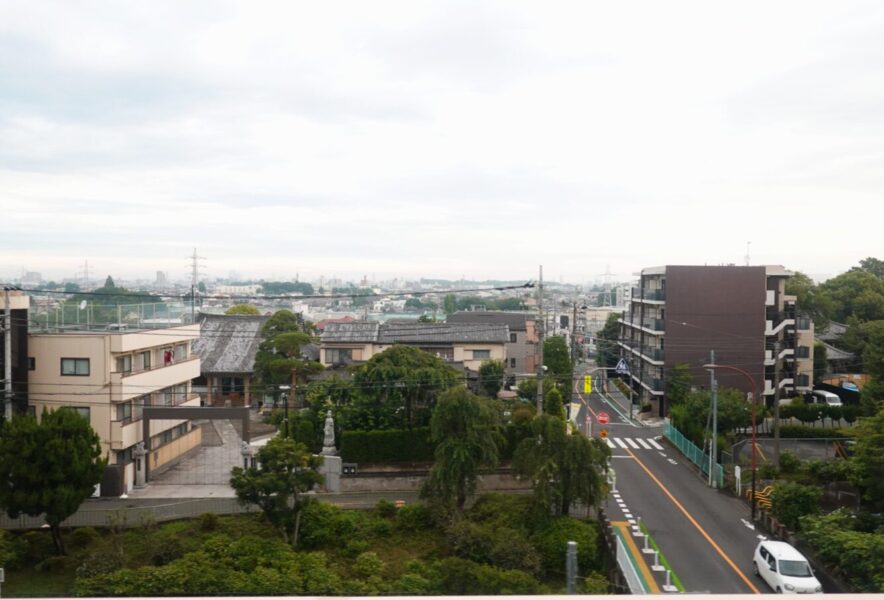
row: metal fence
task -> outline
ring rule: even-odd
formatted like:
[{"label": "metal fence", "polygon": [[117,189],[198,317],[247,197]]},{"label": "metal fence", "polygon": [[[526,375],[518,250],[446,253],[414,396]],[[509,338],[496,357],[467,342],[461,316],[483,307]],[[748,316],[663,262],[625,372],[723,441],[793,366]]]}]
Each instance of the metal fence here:
[{"label": "metal fence", "polygon": [[[106,501],[87,502],[77,512],[62,523],[63,527],[81,527],[85,526],[98,527],[138,527],[149,523],[160,522],[196,517],[204,513],[227,514],[239,514],[254,511],[255,507],[240,504],[236,498],[201,498],[199,499],[135,501],[130,500],[125,502],[114,501],[110,503]],[[3,512],[0,516],[0,529],[20,530],[27,529],[38,529],[45,526],[45,518],[24,516],[13,519]]]},{"label": "metal fence", "polygon": [[[664,435],[667,439],[671,441],[683,455],[700,468],[701,472],[706,476],[709,472],[710,455],[702,450],[689,440],[668,421],[665,426]],[[723,469],[720,464],[715,464],[713,468],[713,479],[716,487],[721,488],[724,482]]]}]

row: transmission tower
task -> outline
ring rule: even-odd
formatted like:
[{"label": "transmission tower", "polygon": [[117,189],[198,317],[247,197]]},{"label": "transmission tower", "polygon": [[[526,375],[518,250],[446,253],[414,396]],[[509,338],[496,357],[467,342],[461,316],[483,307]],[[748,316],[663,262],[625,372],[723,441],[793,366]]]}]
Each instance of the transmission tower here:
[{"label": "transmission tower", "polygon": [[203,266],[200,261],[206,260],[205,257],[199,256],[195,247],[192,256],[185,257],[189,259],[189,265],[191,272],[191,285],[195,288],[198,284],[200,275],[204,275],[205,273],[199,269]]},{"label": "transmission tower", "polygon": [[88,260],[84,260],[84,264],[82,270],[78,271],[77,275],[82,275],[83,281],[83,288],[88,290],[89,286],[89,280],[90,270]]},{"label": "transmission tower", "polygon": [[604,278],[603,282],[603,297],[602,306],[605,307],[612,306],[610,290],[610,278],[616,274],[610,273],[610,265],[606,265],[606,272],[598,275]]}]

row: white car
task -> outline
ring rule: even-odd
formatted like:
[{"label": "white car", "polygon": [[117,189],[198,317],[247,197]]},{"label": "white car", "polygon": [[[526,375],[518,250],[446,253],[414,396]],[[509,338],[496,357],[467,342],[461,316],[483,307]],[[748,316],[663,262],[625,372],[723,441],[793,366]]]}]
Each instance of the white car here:
[{"label": "white car", "polygon": [[822,593],[822,586],[814,575],[809,563],[804,556],[788,543],[777,541],[761,541],[754,552],[753,565],[755,574],[761,577],[776,593]]}]

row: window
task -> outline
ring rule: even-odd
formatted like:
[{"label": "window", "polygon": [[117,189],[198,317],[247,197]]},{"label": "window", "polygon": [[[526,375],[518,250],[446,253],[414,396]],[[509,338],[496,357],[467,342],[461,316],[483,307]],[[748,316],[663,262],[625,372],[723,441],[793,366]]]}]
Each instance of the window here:
[{"label": "window", "polygon": [[179,344],[174,347],[174,361],[180,361],[186,359],[187,355],[187,344]]},{"label": "window", "polygon": [[33,357],[28,357],[28,370],[32,371],[35,370],[35,358]]},{"label": "window", "polygon": [[352,362],[353,359],[352,354],[352,349],[346,349],[330,348],[326,350],[326,362],[332,364],[338,364]]},{"label": "window", "polygon": [[810,348],[806,346],[799,346],[797,349],[797,357],[800,358],[809,358],[810,354]]},{"label": "window", "polygon": [[130,373],[132,370],[132,355],[126,355],[124,356],[120,356],[116,358],[116,371],[119,373]]},{"label": "window", "polygon": [[510,364],[510,368],[515,368],[516,366],[516,359],[514,358],[510,358],[509,360]]},{"label": "window", "polygon": [[64,408],[75,411],[76,413],[85,418],[87,422],[91,422],[90,415],[90,407],[85,407],[71,406],[69,407],[64,407]]},{"label": "window", "polygon": [[90,376],[90,362],[88,358],[61,358],[61,375],[66,376]]},{"label": "window", "polygon": [[809,378],[807,374],[799,374],[796,378],[796,385],[801,387],[805,387],[809,386]]},{"label": "window", "polygon": [[164,366],[172,364],[173,360],[173,351],[171,347],[165,348],[161,350],[162,361]]},{"label": "window", "polygon": [[144,395],[133,400],[132,419],[134,420],[138,420],[142,419],[143,415],[143,408],[146,406],[150,406],[150,395]]},{"label": "window", "polygon": [[116,452],[116,464],[120,465],[124,465],[128,464],[132,462],[133,456],[132,448],[131,447],[124,450]]},{"label": "window", "polygon": [[513,343],[517,342],[517,334],[515,333],[510,333],[509,336],[510,342]]},{"label": "window", "polygon": [[490,350],[472,350],[473,360],[481,360],[490,359]]},{"label": "window", "polygon": [[799,317],[797,320],[797,328],[800,330],[809,330],[811,321],[808,317]]},{"label": "window", "polygon": [[132,402],[127,402],[116,405],[116,420],[122,422],[127,423],[131,421],[132,417]]},{"label": "window", "polygon": [[151,351],[145,351],[137,354],[136,353],[135,368],[138,372],[139,371],[149,370],[151,365]]}]

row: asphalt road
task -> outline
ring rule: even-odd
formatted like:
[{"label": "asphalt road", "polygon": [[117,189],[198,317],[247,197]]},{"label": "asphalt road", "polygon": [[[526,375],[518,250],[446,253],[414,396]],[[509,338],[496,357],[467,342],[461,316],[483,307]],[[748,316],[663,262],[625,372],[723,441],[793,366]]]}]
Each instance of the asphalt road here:
[{"label": "asphalt road", "polygon": [[[616,474],[617,495],[609,496],[606,509],[609,519],[644,523],[684,586],[686,592],[729,593],[767,593],[771,591],[751,571],[751,557],[758,540],[758,532],[748,527],[748,510],[743,502],[724,493],[711,489],[701,480],[692,464],[662,438],[662,428],[638,426],[614,410],[615,406],[594,392],[587,398],[577,394],[581,406],[575,420],[583,430],[587,412],[592,418],[592,434],[597,438],[601,428],[607,429],[612,453],[612,466]],[[611,420],[607,425],[598,425],[597,416],[604,410]],[[640,549],[644,544],[643,538],[634,538]],[[663,575],[656,573],[657,582],[663,584]],[[653,564],[653,556],[646,556],[649,564]]]}]

